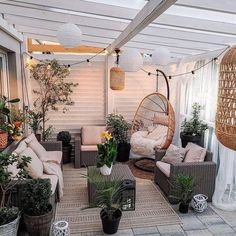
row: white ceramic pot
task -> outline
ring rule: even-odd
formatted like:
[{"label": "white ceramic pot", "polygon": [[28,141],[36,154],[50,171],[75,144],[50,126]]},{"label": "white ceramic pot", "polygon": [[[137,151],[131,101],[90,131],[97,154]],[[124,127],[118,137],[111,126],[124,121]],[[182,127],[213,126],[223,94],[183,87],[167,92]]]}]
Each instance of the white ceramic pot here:
[{"label": "white ceramic pot", "polygon": [[110,175],[112,170],[112,164],[110,168],[105,164],[101,167],[100,166],[100,171],[102,175]]}]

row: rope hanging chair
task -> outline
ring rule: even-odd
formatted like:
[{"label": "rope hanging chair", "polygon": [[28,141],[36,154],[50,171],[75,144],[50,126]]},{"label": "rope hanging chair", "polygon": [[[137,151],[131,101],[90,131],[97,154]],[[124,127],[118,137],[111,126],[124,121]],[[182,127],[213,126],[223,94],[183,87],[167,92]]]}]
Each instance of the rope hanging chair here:
[{"label": "rope hanging chair", "polygon": [[231,149],[236,151],[236,48],[232,48],[225,54],[221,62],[220,67],[220,75],[218,91],[218,97],[217,108],[216,119],[215,123],[216,135],[219,141],[225,146]]}]

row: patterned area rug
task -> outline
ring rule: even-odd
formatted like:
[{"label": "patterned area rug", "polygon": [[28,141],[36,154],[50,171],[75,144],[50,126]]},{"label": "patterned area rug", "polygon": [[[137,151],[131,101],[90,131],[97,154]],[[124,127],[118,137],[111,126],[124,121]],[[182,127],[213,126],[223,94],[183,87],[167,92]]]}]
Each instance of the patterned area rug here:
[{"label": "patterned area rug", "polygon": [[[86,173],[86,169],[75,169],[69,165],[65,165],[63,173],[65,186],[64,191],[64,195],[60,202],[58,203],[56,213],[56,220],[65,220],[69,223],[72,235],[73,234],[84,232],[102,231],[100,217],[99,215],[100,209],[91,209],[81,210],[81,208],[88,206],[87,185],[87,180],[80,175]],[[128,229],[136,227],[144,227],[171,224],[179,224],[181,222],[178,216],[161,194],[154,184],[149,180],[137,179],[136,186],[136,210],[124,212],[123,213],[119,229]]]}]

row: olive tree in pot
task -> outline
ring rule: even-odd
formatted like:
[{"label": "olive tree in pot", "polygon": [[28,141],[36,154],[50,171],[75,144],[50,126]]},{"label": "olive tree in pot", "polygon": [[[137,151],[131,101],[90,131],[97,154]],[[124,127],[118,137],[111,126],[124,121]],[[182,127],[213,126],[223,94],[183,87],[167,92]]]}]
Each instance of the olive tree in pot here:
[{"label": "olive tree in pot", "polygon": [[201,120],[200,117],[200,113],[201,107],[198,103],[194,103],[192,106],[193,110],[192,113],[192,117],[191,119],[187,121],[187,119],[184,120],[181,127],[182,131],[180,134],[181,139],[183,148],[184,147],[186,147],[188,142],[196,143],[197,144],[203,147],[204,147],[204,134],[207,129],[208,129],[208,125]]},{"label": "olive tree in pot", "polygon": [[57,137],[57,141],[62,141],[63,153],[63,164],[69,163],[71,161],[71,157],[72,145],[70,144],[71,138],[71,136],[69,132],[67,131],[62,131],[58,133]]},{"label": "olive tree in pot", "polygon": [[[29,157],[24,157],[26,156],[21,157],[21,162],[19,162],[17,156],[12,154],[9,154],[1,152],[0,155],[0,212],[0,236],[16,236],[18,229],[20,217],[20,212],[18,208],[9,206],[8,204],[10,201],[11,192],[15,185],[28,176],[24,169],[30,161],[32,159]],[[15,169],[16,173],[11,172],[11,170]]]},{"label": "olive tree in pot", "polygon": [[130,124],[126,121],[122,115],[114,114],[109,114],[107,118],[106,125],[107,129],[112,135],[117,142],[118,143],[117,156],[116,160],[120,162],[124,162],[129,160],[130,145],[129,141],[129,137],[128,133],[130,129]]},{"label": "olive tree in pot", "polygon": [[89,177],[90,183],[95,185],[96,190],[94,198],[92,202],[88,208],[101,208],[100,215],[102,223],[104,233],[109,234],[114,234],[117,232],[122,215],[121,208],[121,201],[123,189],[122,184],[122,180],[118,179],[109,180],[108,178],[104,178],[97,169],[92,170],[87,177],[88,179]]},{"label": "olive tree in pot", "polygon": [[48,236],[50,231],[51,223],[53,216],[53,211],[52,206],[49,201],[51,194],[51,185],[49,179],[34,179],[27,182],[23,194],[23,210],[24,214],[23,215],[26,228],[30,235],[39,236]]},{"label": "olive tree in pot", "polygon": [[179,203],[179,211],[182,213],[188,213],[189,205],[190,202],[193,196],[194,186],[194,179],[192,176],[183,174],[180,174],[175,177],[174,186],[174,194],[170,196],[171,198],[176,199]]}]

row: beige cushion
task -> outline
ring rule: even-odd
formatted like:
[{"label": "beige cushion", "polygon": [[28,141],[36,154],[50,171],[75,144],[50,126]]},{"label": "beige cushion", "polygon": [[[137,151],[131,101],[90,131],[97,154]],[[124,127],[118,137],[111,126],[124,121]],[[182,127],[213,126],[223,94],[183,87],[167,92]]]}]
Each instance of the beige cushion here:
[{"label": "beige cushion", "polygon": [[32,134],[28,136],[25,140],[25,141],[28,145],[37,155],[41,161],[47,161],[51,158],[48,157],[48,153],[45,149],[38,141],[33,133]]},{"label": "beige cushion", "polygon": [[62,151],[47,151],[48,161],[49,162],[55,162],[53,163],[61,164],[62,158]]},{"label": "beige cushion", "polygon": [[157,113],[159,114],[154,114],[153,122],[154,124],[158,124],[166,126],[170,125],[169,124],[169,120],[167,119],[169,119],[167,115],[163,113],[163,114],[161,113]]},{"label": "beige cushion", "polygon": [[99,143],[101,143],[101,133],[107,128],[104,126],[83,126],[81,131],[82,133],[82,144],[85,145],[95,145]]},{"label": "beige cushion", "polygon": [[41,161],[33,150],[29,147],[27,147],[24,151],[19,154],[19,158],[21,158],[23,156],[27,156],[31,157],[31,161],[25,169],[30,177],[34,179],[39,178],[43,175],[43,165]]},{"label": "beige cushion", "polygon": [[56,175],[52,175],[44,174],[41,176],[41,179],[49,179],[51,184],[51,188],[52,194],[54,194],[57,186],[58,181],[58,177]]},{"label": "beige cushion", "polygon": [[204,148],[199,146],[199,145],[189,142],[185,148],[187,151],[187,153],[185,157],[184,162],[203,162],[205,158],[206,154],[206,151],[208,151]]},{"label": "beige cushion", "polygon": [[162,147],[164,144],[165,143],[168,130],[168,127],[161,125],[157,125],[157,127],[151,132],[146,136],[146,138],[151,139],[156,141],[155,146],[155,147],[159,148],[163,148]]},{"label": "beige cushion", "polygon": [[27,148],[27,145],[25,141],[24,140],[20,142],[18,146],[14,151],[15,154],[18,155],[22,152]]},{"label": "beige cushion", "polygon": [[81,145],[81,151],[97,151],[98,149],[97,150],[97,145]]},{"label": "beige cushion", "polygon": [[165,156],[160,160],[163,162],[170,163],[168,164],[181,163],[184,159],[185,155],[187,151],[185,148],[180,148],[172,144],[171,144],[167,150],[166,149],[166,153]]},{"label": "beige cushion", "polygon": [[158,161],[157,160],[156,165],[162,172],[163,173],[168,177],[170,177],[170,164],[160,161]]}]

